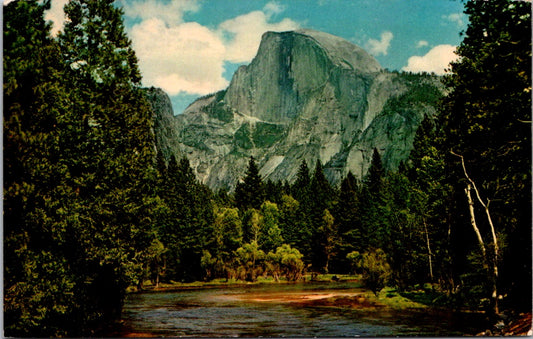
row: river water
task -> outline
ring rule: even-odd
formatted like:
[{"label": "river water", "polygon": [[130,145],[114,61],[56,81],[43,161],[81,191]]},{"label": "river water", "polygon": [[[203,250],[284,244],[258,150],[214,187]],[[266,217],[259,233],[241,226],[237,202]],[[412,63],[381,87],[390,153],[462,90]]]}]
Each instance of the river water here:
[{"label": "river water", "polygon": [[124,307],[122,321],[123,325],[118,336],[150,336],[239,337],[294,337],[413,336],[453,336],[475,334],[483,330],[485,324],[471,315],[432,311],[396,311],[386,307],[369,304],[361,295],[364,291],[346,284],[325,283],[319,284],[308,283],[279,285],[273,284],[215,288],[192,289],[166,292],[152,292],[131,294],[127,296]]}]

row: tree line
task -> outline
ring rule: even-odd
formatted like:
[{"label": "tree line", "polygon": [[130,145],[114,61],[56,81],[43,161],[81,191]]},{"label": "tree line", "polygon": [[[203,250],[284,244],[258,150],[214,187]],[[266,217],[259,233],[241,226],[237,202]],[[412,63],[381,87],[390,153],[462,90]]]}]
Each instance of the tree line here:
[{"label": "tree line", "polygon": [[234,192],[214,192],[197,181],[187,159],[165,159],[154,146],[153,113],[146,98],[134,52],[124,30],[122,11],[109,0],[71,0],[65,7],[66,25],[56,38],[50,35],[50,25],[42,18],[50,1],[14,1],[4,7],[4,136],[4,327],[7,336],[75,336],[97,334],[119,317],[127,286],[143,287],[143,282],[210,280],[214,278],[253,280],[264,274],[294,282],[306,272],[358,273],[376,294],[385,284],[406,290],[428,285],[443,295],[449,306],[480,309],[496,315],[503,310],[531,310],[531,3],[504,0],[465,2],[465,10],[470,22],[457,51],[460,57],[443,79],[448,92],[440,101],[438,115],[425,117],[415,135],[413,151],[396,171],[384,171],[379,152],[375,149],[367,175],[359,180],[348,172],[337,188],[327,181],[321,161],[302,162],[294,183],[263,181],[253,157]]}]

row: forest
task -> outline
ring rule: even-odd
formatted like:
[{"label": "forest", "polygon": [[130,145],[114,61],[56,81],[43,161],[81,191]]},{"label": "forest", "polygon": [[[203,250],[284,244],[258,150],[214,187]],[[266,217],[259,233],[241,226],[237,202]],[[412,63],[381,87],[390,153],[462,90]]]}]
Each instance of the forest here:
[{"label": "forest", "polygon": [[128,286],[143,288],[143,283],[195,281],[222,278],[253,281],[263,274],[289,281],[299,281],[305,273],[360,273],[366,286],[377,294],[385,285],[408,291],[427,285],[442,295],[441,303],[456,309],[482,310],[493,316],[531,311],[531,2],[505,0],[464,2],[469,23],[457,52],[460,57],[445,76],[446,95],[439,100],[439,115],[426,117],[418,129],[411,154],[396,171],[385,171],[378,150],[374,150],[370,170],[360,181],[349,172],[338,187],[327,182],[321,162],[302,163],[293,183],[263,181],[253,157],[234,192],[212,191],[196,179],[187,159],[165,159],[154,146],[153,113],[142,86],[136,57],[124,29],[122,11],[109,0],[71,0],[65,7],[67,22],[59,36],[53,36],[43,15],[50,1],[14,1],[4,6],[3,160],[4,186],[4,332],[6,336],[93,336],[119,317]]}]

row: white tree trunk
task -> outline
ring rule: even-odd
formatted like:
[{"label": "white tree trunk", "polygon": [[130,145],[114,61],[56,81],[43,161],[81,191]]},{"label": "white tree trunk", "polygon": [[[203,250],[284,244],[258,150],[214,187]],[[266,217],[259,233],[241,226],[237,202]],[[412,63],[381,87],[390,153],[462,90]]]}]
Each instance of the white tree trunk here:
[{"label": "white tree trunk", "polygon": [[[499,313],[498,302],[497,279],[498,281],[498,270],[499,250],[498,241],[495,229],[490,213],[489,208],[490,201],[488,198],[486,203],[484,202],[478,189],[474,182],[470,177],[467,172],[463,155],[456,154],[452,150],[452,154],[460,158],[464,174],[468,182],[465,191],[467,196],[472,225],[477,236],[481,247],[486,267],[491,266],[492,284],[492,295],[494,311],[497,315]],[[474,203],[470,192],[472,188],[474,189],[477,199],[484,209],[491,231],[493,246],[494,257],[491,263],[489,261],[486,254],[486,247],[483,240],[475,219]]]}]

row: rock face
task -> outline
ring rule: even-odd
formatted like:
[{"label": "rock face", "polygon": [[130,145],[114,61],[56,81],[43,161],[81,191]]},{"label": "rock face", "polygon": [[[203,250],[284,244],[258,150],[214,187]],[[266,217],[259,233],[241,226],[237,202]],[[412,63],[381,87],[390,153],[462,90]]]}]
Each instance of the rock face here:
[{"label": "rock face", "polygon": [[[257,55],[249,65],[240,67],[226,90],[196,100],[183,113],[171,119],[167,107],[160,112],[154,103],[158,117],[156,124],[157,146],[166,154],[186,155],[199,179],[212,188],[226,188],[231,190],[245,173],[250,156],[255,156],[263,179],[293,181],[303,159],[311,166],[319,159],[330,182],[336,183],[349,171],[361,178],[368,169],[373,148],[379,149],[386,168],[395,169],[409,154],[416,129],[424,116],[435,114],[435,104],[442,91],[439,78],[434,76],[407,74],[383,70],[377,61],[362,49],[345,40],[326,33],[308,30],[278,33],[268,32],[264,34]],[[151,102],[161,102],[157,97],[164,94],[154,92]]]},{"label": "rock face", "polygon": [[152,87],[144,89],[145,94],[151,106],[154,113],[154,126],[156,147],[160,150],[167,159],[174,155],[178,159],[184,157],[180,149],[181,146],[178,132],[180,129],[177,121],[175,117],[170,99],[166,93],[161,89]]}]

